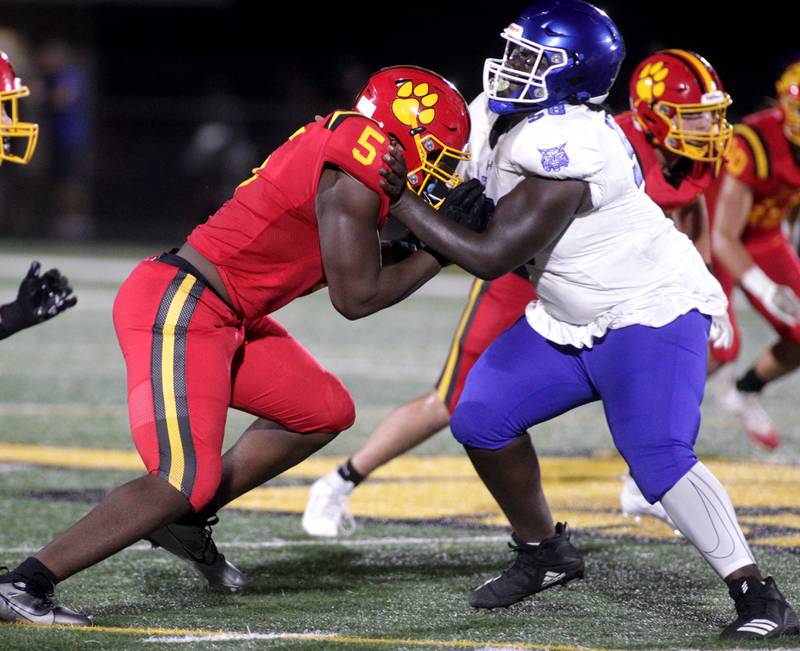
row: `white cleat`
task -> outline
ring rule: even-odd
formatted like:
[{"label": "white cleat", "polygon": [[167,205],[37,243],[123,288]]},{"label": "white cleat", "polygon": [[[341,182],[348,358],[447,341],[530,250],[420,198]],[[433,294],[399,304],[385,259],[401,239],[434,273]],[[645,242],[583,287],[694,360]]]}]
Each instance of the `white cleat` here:
[{"label": "white cleat", "polygon": [[680,533],[672,520],[660,502],[650,504],[644,497],[633,479],[630,475],[625,475],[623,479],[623,486],[620,495],[621,508],[624,515],[634,517],[637,522],[640,520],[641,516],[648,516],[657,518],[665,522],[678,536]]},{"label": "white cleat", "polygon": [[773,450],[780,446],[781,438],[777,431],[773,422],[762,406],[760,400],[760,393],[752,392],[741,392],[736,388],[735,379],[732,375],[726,381],[724,388],[719,396],[719,401],[723,408],[732,414],[738,417],[743,427],[753,443],[768,450]]},{"label": "white cleat", "polygon": [[349,497],[355,487],[353,483],[342,478],[338,471],[334,470],[313,483],[310,489],[308,502],[302,518],[302,527],[308,535],[320,537],[333,537],[352,534],[356,527],[355,522],[349,508]]}]

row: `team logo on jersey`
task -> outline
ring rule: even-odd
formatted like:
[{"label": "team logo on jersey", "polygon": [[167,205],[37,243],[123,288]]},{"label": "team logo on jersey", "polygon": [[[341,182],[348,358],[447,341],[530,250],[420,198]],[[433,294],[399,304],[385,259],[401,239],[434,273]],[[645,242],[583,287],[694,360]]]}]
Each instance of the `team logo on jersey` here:
[{"label": "team logo on jersey", "polygon": [[636,91],[640,99],[650,104],[663,95],[666,89],[666,85],[664,81],[669,74],[669,69],[665,66],[663,61],[657,61],[651,64],[647,64],[641,71],[636,86]]},{"label": "team logo on jersey", "polygon": [[541,162],[544,170],[550,172],[554,172],[570,164],[570,160],[565,150],[566,142],[556,147],[545,149],[537,148],[542,157]]},{"label": "team logo on jersey", "polygon": [[431,92],[428,83],[422,83],[415,86],[410,80],[403,83],[397,90],[397,96],[392,105],[392,109],[395,116],[401,123],[413,128],[423,125],[429,125],[435,118],[436,113],[434,107],[438,101],[439,97],[437,93]]}]

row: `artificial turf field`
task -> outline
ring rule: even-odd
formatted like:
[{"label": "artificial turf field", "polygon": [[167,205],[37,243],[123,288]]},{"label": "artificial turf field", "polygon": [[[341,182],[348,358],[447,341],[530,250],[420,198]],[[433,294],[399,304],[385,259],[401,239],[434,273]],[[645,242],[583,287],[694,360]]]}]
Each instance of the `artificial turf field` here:
[{"label": "artificial turf field", "polygon": [[[543,459],[545,483],[556,519],[568,521],[587,564],[587,578],[543,593],[505,611],[475,612],[466,603],[466,591],[508,565],[507,530],[498,508],[477,479],[459,447],[445,431],[408,456],[391,463],[358,489],[351,503],[360,525],[353,537],[332,542],[307,538],[299,525],[309,484],[355,449],[390,408],[427,390],[436,378],[465,299],[469,278],[448,272],[403,304],[358,322],[348,322],[335,313],[323,291],[300,300],[278,314],[278,319],[349,386],[357,404],[358,422],[321,453],[221,512],[214,536],[223,552],[251,577],[252,587],[239,594],[214,592],[177,560],[142,543],[59,585],[58,598],[93,615],[96,627],[74,631],[0,625],[0,648],[130,648],[430,649],[721,648],[717,631],[732,618],[732,606],[720,582],[693,549],[657,521],[634,522],[618,514],[619,476],[625,468],[613,450],[600,407],[588,406],[537,428],[532,434]],[[13,566],[81,516],[109,489],[139,474],[141,466],[129,440],[123,366],[111,324],[111,306],[116,288],[144,251],[104,249],[87,250],[5,245],[0,251],[0,301],[11,300],[32,256],[68,274],[80,298],[77,308],[55,320],[0,343],[0,564]],[[764,401],[784,435],[784,446],[772,454],[753,449],[734,421],[718,409],[714,396],[724,377],[709,383],[698,451],[729,489],[763,569],[776,576],[789,601],[800,605],[800,465],[800,425],[797,418],[800,376],[772,386]],[[745,306],[740,311],[744,334],[741,369],[772,335]],[[231,411],[227,442],[232,443],[251,417]],[[800,647],[800,638],[773,642],[769,648]]]}]

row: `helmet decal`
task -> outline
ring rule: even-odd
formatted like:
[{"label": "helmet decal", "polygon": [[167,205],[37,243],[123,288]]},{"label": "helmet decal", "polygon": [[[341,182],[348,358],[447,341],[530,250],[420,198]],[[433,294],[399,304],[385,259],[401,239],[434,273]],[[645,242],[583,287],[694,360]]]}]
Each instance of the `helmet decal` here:
[{"label": "helmet decal", "polygon": [[424,82],[415,86],[413,81],[409,80],[402,83],[397,90],[397,97],[392,104],[392,110],[396,118],[403,124],[413,128],[423,125],[429,125],[435,118],[436,112],[434,107],[439,99],[438,94],[431,92],[428,84]]},{"label": "helmet decal", "polygon": [[657,61],[651,64],[647,64],[640,73],[636,86],[636,91],[640,99],[648,103],[652,103],[663,95],[666,89],[666,85],[663,81],[669,76],[669,68],[665,66],[664,61]]}]

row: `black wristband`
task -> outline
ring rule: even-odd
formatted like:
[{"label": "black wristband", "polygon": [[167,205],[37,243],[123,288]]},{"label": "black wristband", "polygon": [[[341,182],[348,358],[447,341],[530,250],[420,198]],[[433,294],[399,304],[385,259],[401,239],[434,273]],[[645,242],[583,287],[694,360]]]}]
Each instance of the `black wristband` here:
[{"label": "black wristband", "polygon": [[14,302],[0,306],[0,340],[8,337],[29,325],[26,321],[24,312],[17,302]]}]

